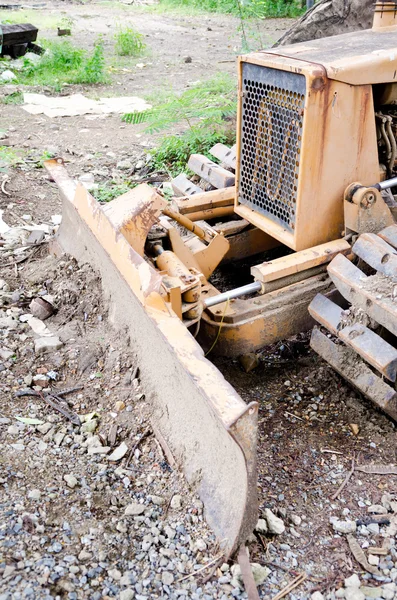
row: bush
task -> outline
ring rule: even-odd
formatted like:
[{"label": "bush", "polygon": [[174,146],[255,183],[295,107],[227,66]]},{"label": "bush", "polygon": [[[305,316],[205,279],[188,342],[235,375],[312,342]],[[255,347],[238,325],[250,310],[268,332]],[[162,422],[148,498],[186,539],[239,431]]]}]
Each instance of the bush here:
[{"label": "bush", "polygon": [[50,42],[44,41],[43,45],[46,49],[46,51],[39,61],[34,63],[25,58],[23,69],[16,73],[18,78],[18,83],[30,85],[48,85],[60,90],[63,83],[87,83],[91,84],[96,83],[103,83],[106,79],[104,54],[102,40],[97,41],[91,54],[89,54],[83,50],[75,47],[69,41],[63,40],[64,41]]},{"label": "bush", "polygon": [[138,32],[132,28],[127,28],[119,31],[115,36],[116,43],[115,46],[115,52],[120,56],[139,56],[144,51],[146,46],[143,40],[143,35]]},{"label": "bush", "polygon": [[160,4],[166,6],[194,8],[209,12],[214,12],[234,14],[244,18],[255,17],[295,17],[301,15],[305,9],[305,2],[301,0],[204,0],[160,0]]}]

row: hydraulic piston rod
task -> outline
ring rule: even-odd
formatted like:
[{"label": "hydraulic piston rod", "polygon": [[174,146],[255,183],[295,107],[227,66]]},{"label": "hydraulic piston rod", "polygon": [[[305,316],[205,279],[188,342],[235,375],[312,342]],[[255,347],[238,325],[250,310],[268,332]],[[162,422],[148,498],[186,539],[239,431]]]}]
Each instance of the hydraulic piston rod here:
[{"label": "hydraulic piston rod", "polygon": [[262,291],[262,284],[259,282],[253,282],[253,283],[213,296],[207,298],[204,302],[204,307],[208,308],[227,301],[228,300],[241,297],[242,296]]},{"label": "hydraulic piston rod", "polygon": [[392,187],[397,186],[397,177],[395,177],[390,179],[389,179],[376,184],[372,187],[374,187],[380,191],[383,190],[388,189]]}]

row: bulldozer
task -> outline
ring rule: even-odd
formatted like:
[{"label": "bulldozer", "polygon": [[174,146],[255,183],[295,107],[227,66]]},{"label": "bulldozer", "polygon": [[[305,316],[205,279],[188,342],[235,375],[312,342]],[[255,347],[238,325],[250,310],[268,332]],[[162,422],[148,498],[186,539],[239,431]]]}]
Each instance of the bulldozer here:
[{"label": "bulldozer", "polygon": [[[44,164],[63,197],[63,218],[52,251],[69,253],[79,261],[89,262],[101,277],[113,324],[127,336],[136,351],[150,406],[152,427],[167,456],[179,466],[204,503],[206,517],[228,558],[245,543],[257,523],[258,507],[256,472],[257,402],[246,404],[207,357],[209,350],[233,358],[314,327],[310,346],[346,379],[392,418],[397,420],[397,398],[394,385],[397,371],[397,203],[392,191],[397,189],[397,1],[376,2],[372,29],[255,52],[238,58],[238,103],[235,184],[170,200],[158,190],[143,183],[106,205],[100,205],[83,185],[70,178],[60,157]],[[225,290],[215,286],[214,274],[225,263],[232,264],[238,281],[241,268],[249,271],[250,282]],[[202,158],[201,170],[214,169]]]}]

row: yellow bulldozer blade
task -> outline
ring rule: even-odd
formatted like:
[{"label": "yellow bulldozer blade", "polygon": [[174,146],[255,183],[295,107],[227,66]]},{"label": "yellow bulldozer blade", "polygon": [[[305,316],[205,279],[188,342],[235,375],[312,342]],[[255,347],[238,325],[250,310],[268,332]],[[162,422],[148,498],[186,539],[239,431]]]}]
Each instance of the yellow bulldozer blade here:
[{"label": "yellow bulldozer blade", "polygon": [[[164,200],[147,186],[140,186],[103,208],[82,185],[77,185],[68,175],[62,161],[55,159],[45,162],[46,169],[59,188],[63,203],[62,222],[55,240],[55,249],[71,254],[80,262],[89,263],[101,276],[104,294],[109,303],[111,320],[118,329],[128,335],[139,358],[141,376],[148,390],[153,429],[168,456],[172,456],[204,503],[206,520],[215,532],[227,557],[253,532],[257,520],[256,465],[257,416],[258,408],[256,402],[246,405],[217,369],[205,358],[202,349],[177,316],[171,311],[160,293],[161,276],[143,256],[143,244],[149,229],[160,213]],[[143,210],[148,204],[152,207],[151,211]]]}]

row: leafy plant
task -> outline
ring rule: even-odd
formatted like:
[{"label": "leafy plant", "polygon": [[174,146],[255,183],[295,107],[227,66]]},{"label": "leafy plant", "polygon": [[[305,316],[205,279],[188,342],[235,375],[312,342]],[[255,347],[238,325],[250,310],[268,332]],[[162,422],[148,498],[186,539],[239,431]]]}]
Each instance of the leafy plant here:
[{"label": "leafy plant", "polygon": [[34,63],[25,57],[22,70],[17,72],[17,82],[29,85],[49,85],[60,91],[63,84],[68,83],[101,83],[106,80],[103,44],[101,40],[97,41],[91,54],[79,48],[74,47],[68,40],[54,42],[41,41],[46,50],[40,60]]},{"label": "leafy plant", "polygon": [[146,46],[143,40],[144,36],[132,28],[130,27],[128,28],[119,30],[115,37],[116,42],[115,47],[115,52],[120,56],[139,56],[145,50]]},{"label": "leafy plant", "polygon": [[121,195],[127,192],[138,184],[127,182],[117,184],[112,181],[99,185],[97,189],[92,191],[93,194],[96,199],[101,202],[108,202]]},{"label": "leafy plant", "polygon": [[157,148],[151,151],[152,159],[152,164],[155,169],[168,172],[171,176],[175,176],[185,170],[190,154],[197,153],[203,154],[214,160],[214,157],[209,154],[209,150],[217,143],[233,144],[235,141],[235,131],[230,129],[213,128],[208,130],[202,126],[198,126],[190,129],[180,135],[175,135],[164,137]]},{"label": "leafy plant", "polygon": [[172,93],[156,106],[140,113],[131,113],[123,115],[123,121],[134,124],[147,123],[146,132],[151,133],[161,131],[177,123],[185,121],[188,126],[198,128],[198,120],[204,128],[209,128],[220,125],[226,119],[234,116],[236,109],[236,94],[234,81],[228,75],[218,75],[207,81],[201,82],[186,90],[180,95]]}]

